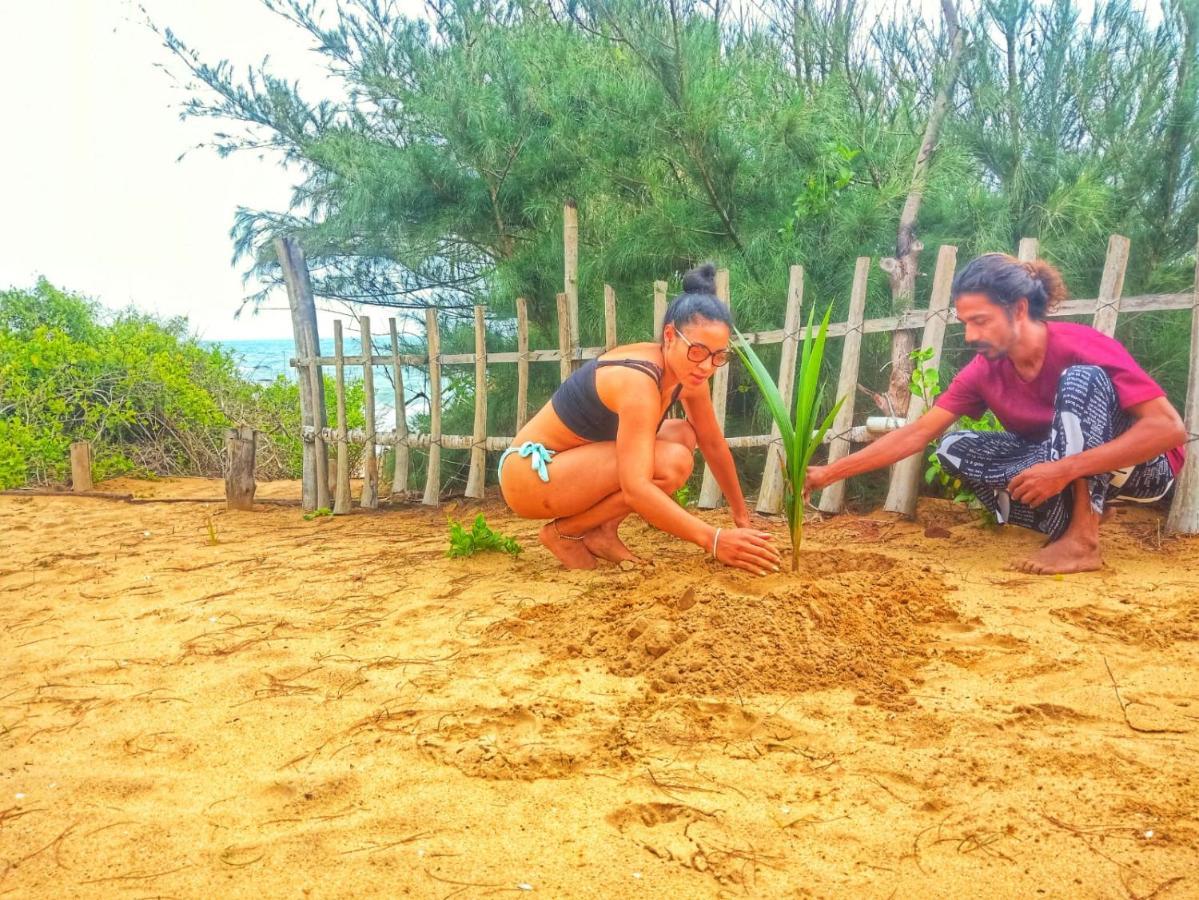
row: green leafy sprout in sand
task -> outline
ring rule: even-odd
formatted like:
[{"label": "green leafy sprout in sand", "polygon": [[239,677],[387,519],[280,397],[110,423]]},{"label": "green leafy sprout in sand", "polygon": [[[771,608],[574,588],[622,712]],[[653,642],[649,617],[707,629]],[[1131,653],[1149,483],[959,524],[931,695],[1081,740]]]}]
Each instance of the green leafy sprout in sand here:
[{"label": "green leafy sprout in sand", "polygon": [[733,346],[761,393],[780,432],[784,456],[783,471],[786,489],[784,505],[788,521],[792,550],[792,572],[797,571],[804,521],[804,485],[810,460],[820,445],[842,405],[843,398],[836,401],[823,420],[818,419],[824,392],[819,380],[832,306],[827,309],[816,334],[813,329],[814,311],[810,314],[804,336],[795,392],[794,419],[776,384],[756,353],[741,333],[736,331],[738,342]]},{"label": "green leafy sprout in sand", "polygon": [[500,551],[515,556],[522,552],[522,547],[513,539],[490,529],[486,523],[484,516],[480,513],[475,519],[471,528],[468,532],[463,525],[450,517],[449,526],[450,547],[446,556],[453,558],[470,556],[479,551]]}]

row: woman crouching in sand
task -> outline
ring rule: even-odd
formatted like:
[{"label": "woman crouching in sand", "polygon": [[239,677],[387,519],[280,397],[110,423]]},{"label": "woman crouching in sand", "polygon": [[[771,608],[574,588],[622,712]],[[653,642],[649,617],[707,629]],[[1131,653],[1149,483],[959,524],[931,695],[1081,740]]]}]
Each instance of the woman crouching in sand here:
[{"label": "woman crouching in sand", "polygon": [[[683,293],[672,301],[665,314],[662,342],[621,345],[584,364],[557,389],[550,401],[520,431],[499,462],[499,480],[505,500],[518,517],[552,519],[540,530],[540,542],[569,568],[594,568],[597,557],[616,562],[637,559],[617,536],[620,523],[632,511],[654,526],[698,546],[721,562],[758,574],[779,570],[779,556],[770,534],[753,528],[732,457],[713,410],[707,381],[729,359],[731,322],[727,307],[715,297],[715,269],[710,263],[689,272],[683,279]],[[698,447],[730,505],[735,528],[715,528],[688,513],[670,496],[690,477]],[[666,415],[674,401],[682,401],[687,420],[667,420]]]}]

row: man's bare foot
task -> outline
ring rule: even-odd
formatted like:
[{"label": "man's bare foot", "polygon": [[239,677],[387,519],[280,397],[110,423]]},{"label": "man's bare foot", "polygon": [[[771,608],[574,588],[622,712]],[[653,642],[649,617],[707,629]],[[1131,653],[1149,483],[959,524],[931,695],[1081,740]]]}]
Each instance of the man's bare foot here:
[{"label": "man's bare foot", "polygon": [[1103,564],[1097,543],[1066,534],[1025,559],[1014,563],[1013,567],[1023,572],[1042,575],[1065,574],[1097,570],[1101,568]]},{"label": "man's bare foot", "polygon": [[539,530],[539,539],[544,546],[568,568],[573,569],[593,569],[596,565],[596,558],[587,548],[584,541],[576,540],[568,540],[557,533],[554,527],[554,522],[549,522]]},{"label": "man's bare foot", "polygon": [[618,522],[607,522],[584,534],[583,544],[589,551],[597,557],[616,563],[624,561],[641,562],[623,543],[618,536]]}]

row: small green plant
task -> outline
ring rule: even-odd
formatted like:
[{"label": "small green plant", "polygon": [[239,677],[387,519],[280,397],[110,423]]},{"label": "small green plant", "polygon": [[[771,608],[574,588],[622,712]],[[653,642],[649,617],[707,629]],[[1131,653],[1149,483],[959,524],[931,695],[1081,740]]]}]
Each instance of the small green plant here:
[{"label": "small green plant", "polygon": [[332,516],[333,512],[330,508],[320,507],[303,515],[303,519],[306,521],[311,521],[314,519],[321,517]]},{"label": "small green plant", "polygon": [[685,508],[689,506],[693,501],[692,491],[690,485],[685,484],[673,493],[673,497],[680,506]]},{"label": "small green plant", "polygon": [[843,398],[836,401],[822,421],[818,413],[823,403],[823,388],[819,381],[832,306],[827,309],[815,336],[813,332],[814,310],[810,315],[804,337],[796,385],[794,419],[783,400],[777,386],[758,356],[740,332],[736,332],[738,340],[735,349],[763,396],[782,437],[784,453],[785,509],[787,514],[792,550],[792,571],[797,571],[804,519],[804,485],[809,464],[842,405]]},{"label": "small green plant", "polygon": [[211,514],[208,514],[206,524],[208,535],[209,546],[215,546],[219,544],[217,533]]},{"label": "small green plant", "polygon": [[[924,477],[926,483],[930,485],[937,481],[945,496],[983,512],[984,519],[990,524],[992,517],[972,491],[964,487],[960,479],[945,471],[935,451],[935,445],[930,445]],[[927,365],[933,354],[932,347],[913,351],[908,355],[914,364],[909,384],[911,393],[922,398],[926,409],[930,408],[941,391],[939,372],[936,367]],[[962,417],[958,424],[965,430],[991,432],[1004,431],[1002,426],[989,409],[980,419]]]},{"label": "small green plant", "polygon": [[484,516],[480,513],[476,517],[469,531],[460,523],[451,518],[448,520],[449,528],[450,546],[446,556],[453,558],[470,556],[479,551],[500,551],[515,556],[522,552],[522,547],[513,539],[490,529],[486,523]]}]

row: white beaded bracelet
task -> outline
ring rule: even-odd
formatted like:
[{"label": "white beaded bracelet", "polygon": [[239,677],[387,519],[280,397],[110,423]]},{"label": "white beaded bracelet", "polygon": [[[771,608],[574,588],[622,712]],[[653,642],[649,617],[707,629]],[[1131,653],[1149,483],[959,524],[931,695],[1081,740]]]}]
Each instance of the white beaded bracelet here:
[{"label": "white beaded bracelet", "polygon": [[718,559],[717,554],[718,543],[722,528],[718,527],[715,532],[712,548],[712,559]]}]

